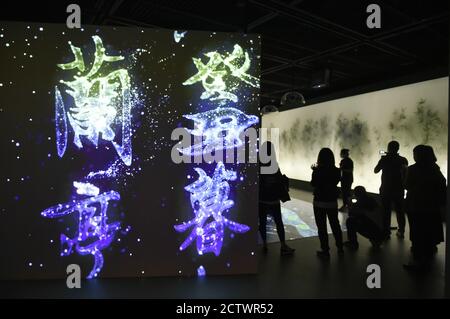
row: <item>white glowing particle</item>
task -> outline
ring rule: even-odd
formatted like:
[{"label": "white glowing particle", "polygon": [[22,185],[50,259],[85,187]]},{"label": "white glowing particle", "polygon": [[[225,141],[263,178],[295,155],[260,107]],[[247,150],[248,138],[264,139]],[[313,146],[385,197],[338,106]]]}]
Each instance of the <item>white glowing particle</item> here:
[{"label": "white glowing particle", "polygon": [[73,181],[73,186],[77,189],[76,192],[81,195],[85,195],[96,196],[99,194],[99,188],[89,183],[85,183]]}]

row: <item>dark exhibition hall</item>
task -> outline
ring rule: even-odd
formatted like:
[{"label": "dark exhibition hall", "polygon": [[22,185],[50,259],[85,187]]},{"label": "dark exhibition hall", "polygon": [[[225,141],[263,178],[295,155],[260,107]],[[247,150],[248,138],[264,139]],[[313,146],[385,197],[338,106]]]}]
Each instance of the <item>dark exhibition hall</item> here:
[{"label": "dark exhibition hall", "polygon": [[417,0],[235,0],[221,1],[191,0],[95,0],[87,1],[2,1],[0,13],[0,104],[1,144],[0,241],[3,245],[0,260],[0,299],[170,299],[172,303],[154,303],[163,313],[206,317],[263,316],[274,318],[291,316],[298,306],[293,299],[341,300],[445,299],[450,296],[450,245],[445,241],[450,213],[447,206],[449,87],[449,2]]}]

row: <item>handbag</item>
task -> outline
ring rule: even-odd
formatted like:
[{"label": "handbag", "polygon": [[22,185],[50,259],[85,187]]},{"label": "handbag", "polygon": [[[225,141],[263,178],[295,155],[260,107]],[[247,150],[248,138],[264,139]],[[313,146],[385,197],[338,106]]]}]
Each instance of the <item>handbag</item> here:
[{"label": "handbag", "polygon": [[289,179],[285,174],[281,175],[280,192],[280,199],[283,203],[291,200],[289,193]]}]

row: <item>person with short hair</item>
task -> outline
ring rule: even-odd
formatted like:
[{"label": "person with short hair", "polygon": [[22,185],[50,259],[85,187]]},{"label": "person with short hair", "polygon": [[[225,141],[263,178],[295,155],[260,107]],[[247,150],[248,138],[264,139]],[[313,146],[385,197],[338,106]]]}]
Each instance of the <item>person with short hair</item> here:
[{"label": "person with short hair", "polygon": [[342,149],[340,153],[341,159],[340,163],[341,177],[341,190],[343,205],[339,210],[339,211],[343,212],[347,211],[349,207],[349,203],[351,195],[351,188],[353,181],[353,173],[354,165],[352,160],[350,157],[350,153],[349,149]]},{"label": "person with short hair", "polygon": [[404,201],[404,184],[408,162],[406,158],[399,155],[398,153],[400,146],[397,141],[392,141],[388,143],[388,150],[386,154],[383,154],[373,172],[376,174],[382,171],[380,191],[380,195],[383,209],[384,209],[383,224],[383,230],[385,235],[385,239],[389,239],[391,232],[391,222],[392,206],[396,212],[398,227],[397,236],[404,239],[404,235],[406,222],[403,205]]},{"label": "person with short hair", "polygon": [[354,192],[355,202],[350,204],[349,209],[349,216],[346,220],[348,241],[344,243],[345,246],[353,250],[359,249],[359,242],[358,244],[357,233],[368,239],[372,243],[373,247],[377,248],[381,245],[383,238],[383,216],[381,208],[377,201],[367,193],[366,189],[362,186],[356,186]]}]

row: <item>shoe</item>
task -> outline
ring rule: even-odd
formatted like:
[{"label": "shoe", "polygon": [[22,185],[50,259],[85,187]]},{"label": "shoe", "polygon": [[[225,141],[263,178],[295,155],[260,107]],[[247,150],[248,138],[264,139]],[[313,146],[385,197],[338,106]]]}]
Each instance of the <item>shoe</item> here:
[{"label": "shoe", "polygon": [[319,258],[324,259],[328,259],[330,258],[330,254],[329,251],[325,251],[321,250],[322,251],[317,251],[316,254]]},{"label": "shoe", "polygon": [[295,251],[296,250],[286,245],[285,245],[281,247],[280,251],[282,255],[286,255],[293,254]]},{"label": "shoe", "polygon": [[404,232],[399,231],[398,230],[396,234],[399,239],[404,239]]},{"label": "shoe", "polygon": [[359,244],[354,242],[349,241],[345,241],[343,245],[351,250],[357,250],[359,248]]}]

